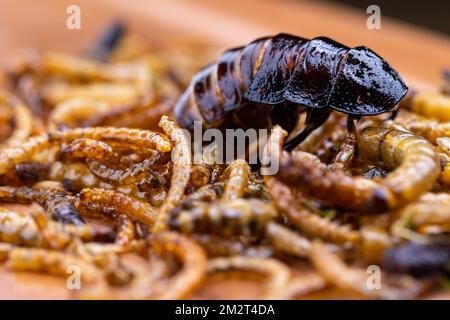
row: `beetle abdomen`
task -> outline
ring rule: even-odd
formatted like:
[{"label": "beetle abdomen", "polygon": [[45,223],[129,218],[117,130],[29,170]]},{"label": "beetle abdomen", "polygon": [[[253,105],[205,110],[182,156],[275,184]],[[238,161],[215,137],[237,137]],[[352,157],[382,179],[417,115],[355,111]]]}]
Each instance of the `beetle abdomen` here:
[{"label": "beetle abdomen", "polygon": [[228,112],[237,108],[247,102],[257,102],[243,96],[247,92],[252,92],[249,88],[250,86],[261,87],[255,83],[264,81],[259,74],[260,67],[270,72],[271,92],[275,86],[283,90],[295,65],[296,58],[306,40],[292,36],[281,34],[275,37],[258,39],[246,46],[229,50],[223,53],[218,60],[199,71],[193,78],[190,85],[179,100],[175,108],[174,112],[177,119],[183,127],[191,128],[194,120],[201,120],[206,122],[206,126],[214,126],[224,119]]}]

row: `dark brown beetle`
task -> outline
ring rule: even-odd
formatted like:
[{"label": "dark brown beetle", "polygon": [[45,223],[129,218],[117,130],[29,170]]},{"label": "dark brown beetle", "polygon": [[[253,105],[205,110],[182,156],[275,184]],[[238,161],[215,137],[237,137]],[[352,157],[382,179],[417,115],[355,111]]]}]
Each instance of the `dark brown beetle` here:
[{"label": "dark brown beetle", "polygon": [[[333,109],[347,114],[352,118],[383,113],[392,110],[405,95],[408,89],[396,71],[382,58],[365,46],[349,48],[328,38],[320,37],[310,40],[286,34],[280,34],[273,37],[262,38],[254,41],[246,46],[229,50],[222,54],[217,61],[200,70],[193,78],[189,87],[180,98],[174,110],[174,114],[180,124],[187,129],[192,129],[195,120],[203,121],[204,127],[230,126],[229,120],[239,118],[240,127],[255,127],[254,123],[263,117],[268,118],[264,125],[268,127],[278,124],[290,132],[296,125],[300,111],[306,109],[307,115],[303,130],[283,147],[289,151],[299,144],[314,130],[324,123]],[[243,109],[251,111],[244,114]]]}]

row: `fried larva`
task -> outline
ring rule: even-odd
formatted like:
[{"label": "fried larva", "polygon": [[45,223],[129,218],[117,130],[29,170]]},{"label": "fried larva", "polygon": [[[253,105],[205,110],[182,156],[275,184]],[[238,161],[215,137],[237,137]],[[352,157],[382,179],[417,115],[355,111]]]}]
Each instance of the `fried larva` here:
[{"label": "fried larva", "polygon": [[255,272],[263,275],[266,277],[265,281],[266,285],[263,289],[263,299],[279,299],[283,297],[284,291],[289,282],[291,274],[289,268],[277,260],[273,259],[264,259],[252,257],[234,256],[235,257],[217,258],[213,259],[208,262],[208,273],[212,274],[220,272],[224,272],[234,270],[240,270],[250,272]]},{"label": "fried larva", "polygon": [[67,128],[77,127],[81,123],[101,112],[110,111],[112,109],[108,104],[98,100],[83,98],[75,98],[66,100],[56,105],[49,115],[49,129],[54,130],[59,130]]},{"label": "fried larva", "polygon": [[427,117],[434,118],[440,121],[450,121],[450,97],[440,93],[426,92],[414,92],[409,98],[404,101],[401,105],[406,108],[413,112]]},{"label": "fried larva", "polygon": [[81,138],[87,138],[95,140],[103,140],[126,144],[130,146],[134,146],[137,148],[146,148],[156,150],[160,152],[169,152],[172,147],[170,141],[163,135],[159,133],[147,130],[107,127],[97,127],[93,128],[77,128],[64,131],[58,131],[48,132],[49,140],[54,143],[62,143],[60,142],[68,143]]},{"label": "fried larva", "polygon": [[429,142],[422,138],[406,132],[381,128],[367,128],[358,134],[358,153],[361,160],[367,163],[378,165],[384,168],[393,170],[381,181],[380,185],[390,191],[393,196],[381,193],[380,190],[374,190],[368,203],[369,210],[378,206],[382,207],[386,210],[410,203],[429,190],[436,181],[441,171],[439,158],[434,147]]},{"label": "fried larva", "polygon": [[107,208],[112,208],[119,212],[127,215],[132,219],[134,219],[149,226],[153,226],[159,214],[154,208],[147,203],[134,199],[124,194],[110,190],[95,188],[92,189],[83,189],[74,199],[75,206],[78,207],[101,206],[107,210]]},{"label": "fried larva", "polygon": [[15,147],[21,144],[31,135],[33,127],[33,122],[32,115],[30,111],[19,99],[4,91],[0,91],[0,104],[4,104],[11,108],[13,113],[14,130],[7,140],[2,143],[1,147]]},{"label": "fried larva", "polygon": [[166,198],[160,210],[160,215],[156,225],[156,230],[163,230],[167,228],[167,213],[171,210],[181,201],[186,187],[190,179],[191,159],[191,153],[190,146],[184,131],[172,120],[170,120],[167,116],[163,116],[159,125],[171,139],[175,145],[172,153],[173,167],[173,174],[171,180],[171,185]]},{"label": "fried larva", "polygon": [[[362,177],[352,177],[348,176],[341,171],[332,171],[316,157],[308,153],[297,151],[290,154],[284,153],[281,160],[279,173],[277,175],[277,179],[299,190],[305,194],[321,200],[328,205],[341,207],[346,209],[362,211],[366,208],[372,194],[386,195],[387,199],[393,197],[390,190],[376,182]],[[385,208],[379,208],[375,207],[374,209],[385,210]],[[372,207],[379,204],[371,204]]]},{"label": "fried larva", "polygon": [[225,170],[222,176],[222,179],[226,179],[225,188],[222,198],[224,201],[231,200],[239,199],[245,194],[247,186],[249,181],[250,172],[250,168],[245,160],[240,159],[232,162]]},{"label": "fried larva", "polygon": [[160,299],[181,299],[186,297],[201,284],[206,274],[207,268],[207,260],[204,250],[196,243],[185,236],[172,232],[163,232],[155,234],[150,240],[153,250],[160,256],[170,255],[178,259],[181,264],[181,269],[176,272],[173,276],[166,280],[162,281],[161,286],[157,291],[155,298]]},{"label": "fried larva", "polygon": [[405,110],[399,110],[399,111],[394,123],[400,125],[407,130],[419,136],[423,137],[432,143],[435,143],[437,138],[442,137],[450,137],[450,122],[440,122],[437,120],[418,115],[418,114],[411,113]]},{"label": "fried larva", "polygon": [[319,237],[330,241],[337,244],[352,243],[354,244],[359,242],[360,236],[358,232],[345,225],[339,225],[329,220],[311,212],[306,208],[297,202],[288,187],[280,182],[275,178],[271,177],[266,180],[266,184],[272,197],[274,202],[280,211],[285,214],[288,220],[294,225],[300,229],[306,234],[311,237]]},{"label": "fried larva", "polygon": [[0,189],[0,201],[9,202],[27,203],[36,202],[44,207],[47,212],[54,220],[70,224],[80,225],[84,224],[84,220],[74,207],[71,199],[67,197],[67,193],[62,191],[47,189],[36,189],[25,187],[12,188],[14,187],[1,186]]},{"label": "fried larva", "polygon": [[219,201],[208,203],[197,202],[189,204],[185,207],[181,206],[173,210],[169,214],[169,218],[168,223],[170,228],[187,234],[194,233],[209,233],[229,237],[238,235],[260,237],[263,235],[266,225],[276,217],[276,210],[271,204],[255,199],[239,199],[231,201]]}]

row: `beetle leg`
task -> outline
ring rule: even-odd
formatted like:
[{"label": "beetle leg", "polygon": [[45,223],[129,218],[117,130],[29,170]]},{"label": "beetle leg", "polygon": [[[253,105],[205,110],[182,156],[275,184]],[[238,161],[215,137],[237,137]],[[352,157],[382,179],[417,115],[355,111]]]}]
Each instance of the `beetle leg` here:
[{"label": "beetle leg", "polygon": [[386,120],[390,120],[394,121],[398,114],[399,110],[398,104],[396,107],[390,114]]},{"label": "beetle leg", "polygon": [[308,109],[303,130],[295,137],[286,143],[283,148],[285,150],[290,151],[292,150],[309,136],[312,132],[323,124],[328,118],[332,110],[329,108],[321,108],[319,109]]}]

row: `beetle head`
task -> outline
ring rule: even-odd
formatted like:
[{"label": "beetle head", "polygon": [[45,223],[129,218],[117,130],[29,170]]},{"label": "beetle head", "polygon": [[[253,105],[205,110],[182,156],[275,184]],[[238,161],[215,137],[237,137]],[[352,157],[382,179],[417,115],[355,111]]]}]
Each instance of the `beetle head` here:
[{"label": "beetle head", "polygon": [[370,115],[379,114],[390,110],[404,97],[408,90],[408,88],[403,81],[397,71],[392,68],[385,60],[367,47],[355,47],[348,51],[341,61],[338,70],[329,98],[328,105],[337,110],[348,114],[363,115]]}]

